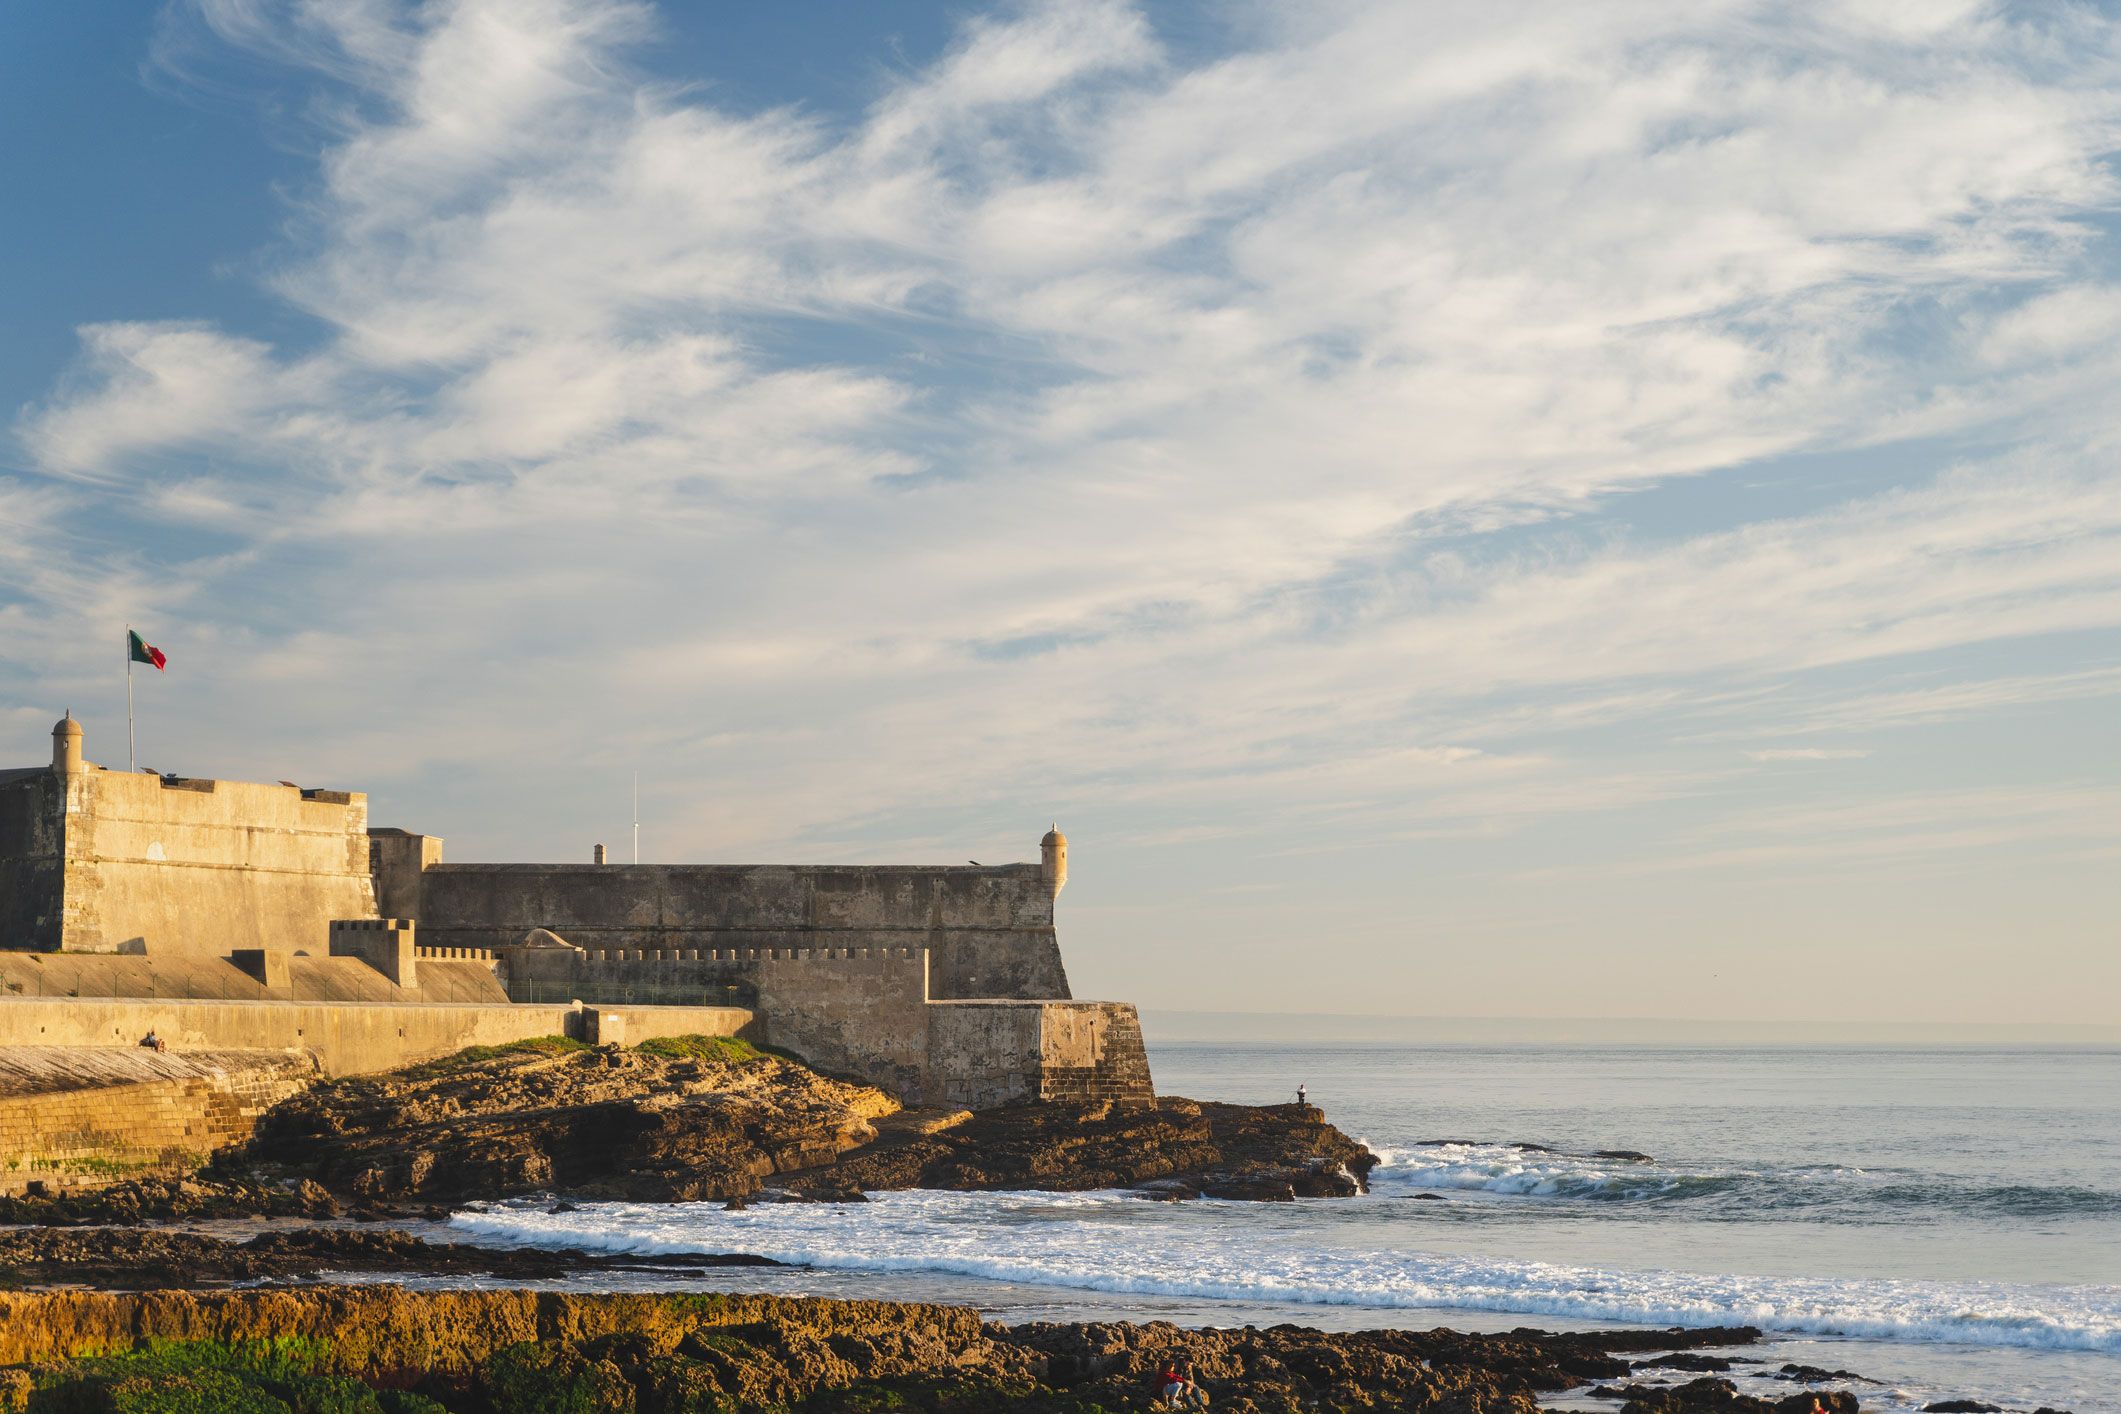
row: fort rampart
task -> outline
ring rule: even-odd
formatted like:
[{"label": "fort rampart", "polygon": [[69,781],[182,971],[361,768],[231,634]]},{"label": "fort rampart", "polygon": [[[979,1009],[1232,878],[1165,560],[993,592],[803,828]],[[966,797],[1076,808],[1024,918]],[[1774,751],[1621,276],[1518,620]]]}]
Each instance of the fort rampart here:
[{"label": "fort rampart", "polygon": [[[583,1036],[597,1025],[586,1018],[598,1009],[571,1005],[447,1005],[265,1001],[233,1002],[188,999],[0,997],[0,1046],[124,1047],[153,1033],[174,1050],[246,1050],[308,1053],[327,1075],[372,1073],[443,1056],[464,1048],[554,1035]],[[746,1009],[717,1007],[658,1007],[627,1010],[629,1042],[671,1035],[737,1035],[755,1022],[754,1014]]]},{"label": "fort rampart", "polygon": [[306,1086],[317,1072],[313,1060],[300,1054],[212,1051],[161,1053],[140,1048],[96,1049],[49,1046],[14,1046],[0,1051],[0,1195],[90,1187],[127,1177],[190,1172],[216,1149],[248,1139],[260,1114]]},{"label": "fort rampart", "polygon": [[[712,972],[713,954],[735,950],[841,946],[925,946],[930,954],[930,992],[937,998],[1064,998],[1071,995],[1055,932],[1053,891],[1036,863],[989,866],[766,866],[429,863],[417,873],[416,895],[406,896],[415,872],[397,863],[403,853],[439,860],[439,840],[393,833],[377,839],[378,878],[392,877],[391,905],[418,920],[422,946],[498,949],[518,943],[530,929],[549,929],[603,962],[634,964],[633,984],[642,987]],[[621,974],[607,970],[598,981],[616,981]]]},{"label": "fort rampart", "polygon": [[83,759],[80,725],[69,717],[54,727],[52,765],[0,772],[0,1046],[124,1047],[152,1032],[173,1048],[299,1053],[332,1075],[386,1069],[473,1046],[562,1033],[600,1042],[692,1033],[749,1035],[925,1104],[984,1105],[1032,1099],[1150,1099],[1146,1058],[1132,1007],[1073,1000],[1055,932],[1055,901],[1067,877],[1067,842],[1055,828],[1041,842],[1039,863],[947,866],[610,865],[588,864],[447,864],[440,838],[369,826],[361,794],[107,770]]}]

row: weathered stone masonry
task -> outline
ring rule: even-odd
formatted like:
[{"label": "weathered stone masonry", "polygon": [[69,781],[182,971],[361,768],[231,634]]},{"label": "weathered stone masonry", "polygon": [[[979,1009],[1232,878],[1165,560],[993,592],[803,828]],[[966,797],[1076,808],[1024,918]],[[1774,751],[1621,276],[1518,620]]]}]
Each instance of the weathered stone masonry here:
[{"label": "weathered stone masonry", "polygon": [[18,1046],[0,1049],[0,1193],[56,1192],[136,1175],[186,1173],[216,1149],[247,1139],[262,1112],[310,1083],[316,1068],[305,1057],[248,1051],[169,1054],[133,1048],[112,1050]]},{"label": "weathered stone masonry", "polygon": [[[1038,865],[930,867],[880,866],[699,866],[440,863],[440,840],[394,832],[377,838],[378,871],[394,879],[387,908],[418,921],[422,946],[499,949],[516,944],[532,929],[547,928],[607,966],[594,981],[637,988],[727,981],[734,969],[716,966],[718,952],[824,946],[924,946],[930,953],[930,992],[937,999],[981,997],[1064,998],[1071,995],[1055,931],[1054,896]],[[414,854],[434,862],[417,871],[404,868],[399,857]]]}]

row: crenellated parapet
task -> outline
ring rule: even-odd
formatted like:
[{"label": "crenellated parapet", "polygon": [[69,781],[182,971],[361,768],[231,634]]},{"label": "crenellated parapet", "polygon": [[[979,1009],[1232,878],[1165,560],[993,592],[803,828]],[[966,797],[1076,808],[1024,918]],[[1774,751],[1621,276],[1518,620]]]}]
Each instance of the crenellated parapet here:
[{"label": "crenellated parapet", "polygon": [[328,948],[330,956],[359,958],[403,989],[414,989],[418,986],[416,926],[413,920],[399,918],[335,919],[328,928]]}]

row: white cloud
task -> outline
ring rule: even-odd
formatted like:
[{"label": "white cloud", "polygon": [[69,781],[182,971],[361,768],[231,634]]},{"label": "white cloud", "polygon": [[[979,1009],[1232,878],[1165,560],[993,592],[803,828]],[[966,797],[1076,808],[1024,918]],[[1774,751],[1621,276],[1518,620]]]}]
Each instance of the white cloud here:
[{"label": "white cloud", "polygon": [[[1591,737],[1644,716],[1731,703],[1749,740],[1782,734],[1745,710],[1762,680],[2121,624],[2114,428],[2070,394],[2115,371],[2088,257],[2116,206],[2114,27],[2087,14],[2021,19],[1984,6],[1262,6],[1240,50],[1182,61],[1135,7],[1058,0],[974,18],[947,53],[891,82],[859,121],[729,109],[634,67],[654,11],[610,0],[268,8],[214,0],[210,31],[276,63],[310,65],[331,93],[329,141],[272,285],[327,332],[300,353],[207,325],[130,323],[88,328],[81,367],[20,428],[40,471],[109,487],[138,514],[209,538],[196,554],[69,548],[74,583],[107,576],[87,602],[30,587],[47,655],[114,602],[183,619],[211,676],[191,730],[204,735],[269,676],[294,749],[346,779],[458,760],[499,778],[532,761],[603,773],[647,754],[711,793],[669,806],[676,850],[834,848],[853,838],[921,841],[933,814],[1043,797],[1110,802],[1144,838],[1302,818],[1308,831],[1467,829],[1708,794],[1753,771],[1603,755]],[[1613,528],[1627,494],[1756,462],[1976,430],[1984,440],[1878,483],[1765,514],[1734,497],[1685,531]],[[2073,437],[2047,446],[2027,417],[2066,400]]]}]

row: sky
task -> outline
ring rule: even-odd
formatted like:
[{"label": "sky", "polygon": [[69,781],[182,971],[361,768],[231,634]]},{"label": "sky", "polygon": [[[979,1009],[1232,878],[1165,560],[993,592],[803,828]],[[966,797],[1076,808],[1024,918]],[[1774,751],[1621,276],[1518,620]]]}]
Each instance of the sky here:
[{"label": "sky", "polygon": [[639,3],[635,0],[84,0],[9,10],[0,48],[0,759],[35,764],[62,709],[83,718],[90,758],[125,763],[124,626],[165,649],[168,673],[135,680],[143,767],[368,791],[373,822],[444,835],[456,860],[628,857],[634,774],[650,862],[1021,861],[1056,819],[1072,841],[1060,932],[1077,992],[1178,1010],[2101,1026],[2121,1018],[2121,240],[2121,8],[1915,0],[1490,3]]}]

